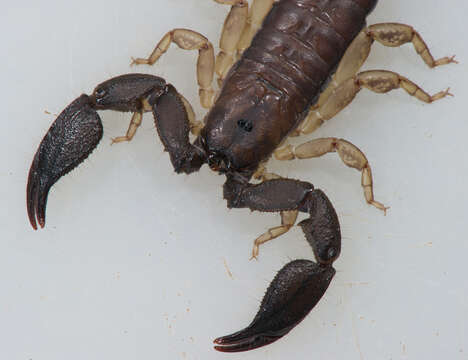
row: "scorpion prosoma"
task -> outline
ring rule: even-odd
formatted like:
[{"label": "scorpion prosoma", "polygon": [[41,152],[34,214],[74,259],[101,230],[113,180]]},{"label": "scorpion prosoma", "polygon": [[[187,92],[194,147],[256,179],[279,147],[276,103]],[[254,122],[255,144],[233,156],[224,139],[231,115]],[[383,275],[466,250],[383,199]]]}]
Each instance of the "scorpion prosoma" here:
[{"label": "scorpion prosoma", "polygon": [[[133,113],[127,135],[115,138],[113,142],[130,141],[141,123],[143,112],[152,111],[159,136],[176,172],[188,174],[199,170],[203,163],[226,177],[223,194],[229,208],[245,208],[266,212],[281,212],[281,225],[270,229],[255,240],[251,257],[257,257],[260,245],[285,233],[295,224],[299,211],[310,216],[299,223],[317,261],[303,260],[291,261],[280,270],[268,288],[257,314],[251,324],[241,331],[215,339],[215,350],[227,352],[245,351],[269,344],[284,336],[306,316],[325,293],[335,273],[333,263],[340,254],[341,238],[338,217],[331,203],[324,193],[309,183],[286,178],[267,172],[264,164],[272,155],[281,160],[313,158],[336,151],[345,164],[361,172],[365,201],[383,211],[387,208],[374,199],[371,168],[364,154],[353,144],[343,139],[327,138],[316,139],[295,147],[288,145],[279,148],[287,137],[310,133],[349,104],[362,87],[381,94],[400,87],[419,100],[429,103],[449,95],[448,89],[431,96],[407,78],[390,71],[358,71],[368,56],[373,41],[393,47],[411,43],[428,66],[434,67],[455,62],[453,56],[435,60],[421,37],[411,26],[387,22],[366,27],[366,18],[376,5],[378,0],[253,0],[250,9],[247,0],[214,0],[231,8],[225,22],[220,43],[220,52],[215,61],[213,46],[203,35],[189,29],[174,29],[165,35],[147,59],[133,59],[133,64],[154,64],[173,42],[184,50],[199,50],[197,69],[200,101],[203,107],[210,109],[203,122],[196,121],[191,105],[175,88],[160,77],[143,74],[127,74],[110,79],[98,85],[91,96],[82,95],[72,102],[57,118],[42,141],[32,163],[27,184],[27,209],[32,228],[44,227],[47,196],[52,185],[88,157],[102,137],[102,125],[97,110],[113,110]],[[214,73],[218,76],[219,92],[212,88]],[[191,144],[189,137],[190,132],[197,137]]]}]

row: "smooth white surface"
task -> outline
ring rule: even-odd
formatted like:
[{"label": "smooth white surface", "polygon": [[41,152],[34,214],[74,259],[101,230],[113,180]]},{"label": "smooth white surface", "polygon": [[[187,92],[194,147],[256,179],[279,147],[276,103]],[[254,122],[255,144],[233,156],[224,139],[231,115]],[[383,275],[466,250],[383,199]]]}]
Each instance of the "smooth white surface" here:
[{"label": "smooth white surface", "polygon": [[192,28],[206,34],[216,45],[228,8],[209,0],[94,1],[84,0],[77,2],[45,1],[37,2],[17,1],[3,4],[0,17],[2,85],[0,89],[2,129],[0,159],[0,312],[0,359],[16,360],[173,359],[468,359],[468,309],[466,211],[468,201],[467,178],[467,80],[466,1],[410,0],[381,1],[368,23],[390,21],[411,24],[422,34],[436,57],[456,54],[460,64],[429,70],[409,45],[392,50],[375,44],[365,69],[390,69],[402,73],[433,93],[450,86],[455,96],[426,106],[399,90],[383,96],[362,91],[352,105],[304,141],[314,137],[335,136],[351,140],[366,153],[373,168],[376,199],[392,207],[386,217],[364,202],[358,173],[342,165],[335,153],[318,160],[272,163],[270,169],[285,176],[308,180],[324,190],[335,204],[342,225],[343,251],[335,266],[338,272],[324,298],[300,326],[276,344],[249,353],[230,355],[212,351],[212,339],[240,329],[249,323],[273,274],[292,258],[314,258],[299,228],[294,228],[289,234],[262,247],[259,262],[249,260],[253,238],[279,222],[279,216],[251,213],[247,210],[227,210],[221,194],[223,179],[205,168],[193,176],[175,176],[155,132],[151,115],[147,115],[133,142],[110,147],[110,138],[125,133],[130,115],[107,112],[101,113],[106,133],[101,145],[83,165],[56,184],[49,196],[46,229],[34,232],[28,224],[25,205],[26,175],[38,144],[55,117],[44,112],[58,113],[82,92],[90,93],[96,84],[118,74],[136,71],[162,75],[192,102],[199,116],[203,115],[198,102],[195,74],[196,54],[172,48],[155,67],[129,68],[130,56],[146,56],[165,32],[176,27]]}]

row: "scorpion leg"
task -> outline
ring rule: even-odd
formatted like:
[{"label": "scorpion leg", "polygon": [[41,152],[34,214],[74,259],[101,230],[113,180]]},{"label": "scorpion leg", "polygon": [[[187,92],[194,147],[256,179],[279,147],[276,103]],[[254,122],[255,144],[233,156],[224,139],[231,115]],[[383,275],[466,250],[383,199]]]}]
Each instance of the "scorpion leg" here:
[{"label": "scorpion leg", "polygon": [[334,91],[338,87],[350,78],[356,75],[370,53],[371,47],[375,40],[384,45],[390,47],[398,47],[407,43],[412,43],[416,51],[429,67],[433,68],[439,66],[452,63],[458,63],[454,60],[454,56],[450,57],[445,57],[435,60],[428,47],[418,32],[408,25],[393,23],[382,23],[369,26],[361,31],[348,48],[329,84],[320,97],[314,109],[313,108],[304,122],[305,133],[310,133],[320,126],[322,122],[314,116],[313,111],[323,105]]},{"label": "scorpion leg", "polygon": [[[254,240],[254,246],[253,246],[251,259],[257,259],[259,254],[259,247],[263,244],[280,236],[284,234],[290,230],[294,225],[296,221],[298,214],[298,210],[292,211],[284,211],[280,212],[281,220],[281,225],[276,227],[271,228],[266,232],[261,235]],[[259,180],[266,181],[274,179],[280,179],[281,177],[273,173],[268,173],[264,165],[260,165],[259,169],[257,171],[253,176],[254,178]]]},{"label": "scorpion leg", "polygon": [[253,38],[262,25],[263,21],[273,6],[274,0],[253,0],[247,21],[246,27],[245,27],[240,40],[237,47],[238,54],[242,54],[250,45]]},{"label": "scorpion leg", "polygon": [[196,120],[196,116],[192,106],[190,103],[182,94],[178,93],[178,94],[184,105],[188,118],[190,126],[190,131],[193,135],[198,136],[204,125],[202,121],[198,121]]},{"label": "scorpion leg", "polygon": [[392,47],[398,47],[407,43],[412,43],[416,52],[424,61],[430,68],[457,62],[454,59],[455,56],[441,58],[436,60],[432,55],[428,47],[420,35],[415,29],[408,25],[396,23],[382,23],[369,26],[365,31],[368,36],[385,46]]},{"label": "scorpion leg", "polygon": [[138,65],[142,64],[153,65],[168,49],[172,42],[176,44],[183,50],[198,50],[199,54],[197,64],[197,79],[199,87],[200,104],[205,108],[209,108],[213,105],[214,99],[214,91],[212,87],[215,65],[214,50],[212,45],[207,38],[197,32],[187,29],[174,29],[165,35],[156,46],[148,58],[132,58],[132,65]]},{"label": "scorpion leg", "polygon": [[368,204],[372,205],[386,213],[387,207],[374,199],[373,188],[373,182],[371,168],[367,159],[363,152],[351,143],[343,139],[331,138],[321,138],[307,142],[295,147],[291,145],[286,146],[279,151],[275,153],[275,157],[279,160],[306,159],[308,158],[319,157],[331,152],[337,152],[345,165],[361,171],[361,185],[363,188],[365,198]]},{"label": "scorpion leg", "polygon": [[254,246],[253,246],[251,259],[257,259],[259,254],[259,246],[282,235],[289,231],[294,225],[296,221],[298,214],[298,210],[293,211],[283,211],[280,213],[281,217],[281,225],[268,229],[268,231],[256,238],[254,242]]},{"label": "scorpion leg", "polygon": [[289,263],[280,270],[268,288],[257,314],[250,325],[244,329],[231,335],[218,338],[214,341],[217,345],[216,350],[226,352],[234,352],[251,350],[272,343],[285,335],[304,319],[321,298],[328,287],[335,273],[332,263],[336,260],[340,253],[341,247],[341,239],[339,223],[336,213],[327,197],[322,191],[314,189],[310,183],[289,179],[275,179],[254,185],[237,180],[229,176],[224,186],[224,196],[228,203],[228,208],[246,208],[259,211],[270,212],[295,210],[307,213],[311,216],[299,224],[302,228],[308,242],[312,247],[317,263],[307,260],[296,260]]},{"label": "scorpion leg", "polygon": [[[120,136],[112,139],[111,145],[117,143],[128,141],[128,142],[132,140],[139,126],[141,125],[142,121],[143,112],[148,111],[153,111],[151,106],[145,99],[141,101],[142,105],[140,110],[134,113],[131,119],[127,132],[125,136]],[[200,132],[204,125],[201,121],[197,121],[192,107],[188,100],[179,93],[178,94],[182,101],[185,107],[189,121],[191,133],[197,136]]]},{"label": "scorpion leg", "polygon": [[216,59],[216,72],[218,76],[218,84],[221,84],[235,61],[244,50],[249,47],[252,40],[255,35],[260,28],[264,19],[272,7],[275,0],[253,0],[252,4],[249,11],[247,0],[214,0],[218,3],[228,5],[232,5],[231,11],[225,21],[220,42],[220,48],[221,50]]},{"label": "scorpion leg", "polygon": [[219,45],[220,51],[216,58],[215,71],[218,77],[218,84],[221,85],[229,70],[236,60],[236,54],[237,46],[247,22],[248,12],[248,1],[244,0],[214,0],[218,3],[225,5],[231,5],[231,9],[224,23]]},{"label": "scorpion leg", "polygon": [[380,70],[362,72],[352,77],[345,81],[337,87],[320,108],[311,111],[308,116],[308,120],[301,128],[302,133],[307,134],[313,131],[325,121],[331,119],[349,104],[363,87],[377,93],[385,93],[400,88],[404,89],[410,96],[414,96],[419,100],[426,103],[430,103],[448,96],[453,96],[449,93],[449,89],[430,95],[413,82],[395,72]]},{"label": "scorpion leg", "polygon": [[125,141],[130,142],[135,134],[138,128],[141,124],[142,122],[143,110],[141,110],[134,113],[131,119],[126,135],[113,138],[112,137],[111,145],[117,143],[123,142]]},{"label": "scorpion leg", "polygon": [[127,74],[110,79],[98,85],[91,96],[82,95],[65,108],[52,125],[43,139],[35,155],[29,172],[27,188],[27,207],[29,219],[33,228],[37,230],[37,223],[44,228],[47,198],[50,189],[61,177],[69,172],[85,160],[98,144],[102,137],[103,131],[101,120],[96,110],[111,110],[127,112],[136,112],[141,111],[141,103],[146,102],[152,109],[160,138],[169,154],[176,172],[183,172],[188,173],[198,170],[204,161],[204,156],[198,148],[189,143],[189,135],[190,126],[186,109],[184,103],[175,89],[161,78],[155,76],[142,74]]}]

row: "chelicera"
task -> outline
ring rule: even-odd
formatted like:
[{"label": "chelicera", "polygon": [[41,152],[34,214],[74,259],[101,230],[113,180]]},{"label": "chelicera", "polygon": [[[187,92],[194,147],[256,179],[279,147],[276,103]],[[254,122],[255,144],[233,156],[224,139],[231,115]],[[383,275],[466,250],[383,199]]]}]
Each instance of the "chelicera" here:
[{"label": "chelicera", "polygon": [[[455,62],[453,57],[434,59],[422,38],[412,27],[403,24],[389,23],[366,26],[366,18],[376,5],[378,0],[253,0],[251,5],[245,0],[214,0],[218,3],[231,6],[220,41],[221,50],[215,60],[213,46],[206,37],[190,29],[174,29],[166,34],[147,58],[133,59],[132,65],[154,64],[173,43],[186,50],[198,50],[197,75],[201,105],[209,110],[203,122],[196,120],[191,105],[175,88],[160,77],[135,73],[118,76],[99,84],[91,95],[82,95],[65,108],[52,125],[42,141],[31,165],[27,188],[27,208],[32,228],[44,227],[47,196],[54,183],[86,159],[102,138],[103,129],[97,110],[112,110],[133,113],[127,134],[113,139],[113,143],[132,140],[141,122],[144,112],[152,112],[158,133],[176,172],[189,174],[197,171],[205,164],[227,178],[223,190],[228,207],[281,213],[281,225],[271,228],[255,240],[251,257],[258,258],[260,245],[285,233],[295,224],[299,211],[309,216],[299,223],[317,261],[295,260],[285,265],[270,284],[257,314],[251,324],[239,332],[215,339],[215,350],[227,352],[245,351],[269,344],[284,336],[306,316],[322,297],[335,274],[333,263],[340,255],[341,237],[338,216],[326,195],[310,183],[281,177],[266,170],[266,163],[271,156],[284,160],[313,158],[336,151],[344,164],[361,171],[365,201],[383,211],[388,209],[374,198],[371,169],[366,157],[355,145],[343,139],[333,138],[316,139],[297,146],[283,145],[288,137],[310,133],[347,106],[363,87],[380,94],[400,88],[421,101],[429,103],[449,95],[448,89],[431,96],[406,77],[390,71],[376,70],[359,72],[375,41],[391,47],[412,43],[416,51],[429,67],[434,67]],[[215,73],[218,77],[219,91],[212,88]],[[190,132],[196,139],[190,143]]]}]

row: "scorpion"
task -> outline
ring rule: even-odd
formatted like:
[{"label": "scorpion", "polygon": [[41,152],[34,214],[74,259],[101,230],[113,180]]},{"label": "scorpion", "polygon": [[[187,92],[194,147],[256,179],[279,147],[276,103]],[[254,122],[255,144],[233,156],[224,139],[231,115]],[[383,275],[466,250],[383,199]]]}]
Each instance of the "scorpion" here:
[{"label": "scorpion", "polygon": [[[284,144],[288,137],[309,134],[348,105],[363,87],[380,94],[400,88],[420,101],[430,103],[450,95],[449,90],[430,95],[409,79],[395,72],[379,70],[359,72],[375,41],[391,48],[411,43],[424,62],[431,68],[456,62],[453,56],[435,59],[419,33],[409,25],[395,23],[384,23],[367,26],[365,20],[377,4],[376,0],[253,0],[250,8],[248,0],[214,0],[218,3],[231,6],[222,31],[219,54],[215,57],[213,45],[208,39],[196,31],[178,28],[168,32],[156,46],[148,58],[132,58],[132,65],[154,65],[173,43],[185,50],[198,50],[197,75],[200,103],[209,110],[203,121],[197,121],[190,103],[170,84],[160,77],[136,73],[121,75],[99,84],[91,95],[81,95],[65,108],[51,126],[37,150],[30,169],[27,186],[27,211],[32,228],[44,227],[47,198],[50,189],[58,180],[85,160],[103,137],[103,128],[97,110],[111,110],[133,113],[126,135],[112,139],[112,143],[131,141],[141,123],[144,112],[152,112],[157,131],[176,173],[192,174],[206,164],[214,171],[227,177],[222,192],[229,208],[247,208],[253,211],[281,213],[281,225],[270,229],[254,241],[252,258],[258,258],[260,245],[278,237],[292,228],[300,211],[309,216],[299,223],[317,261],[295,259],[284,266],[269,285],[258,312],[249,326],[238,332],[215,339],[215,349],[224,352],[246,351],[272,343],[285,335],[304,319],[325,293],[335,273],[333,264],[341,252],[341,235],[338,217],[327,195],[310,183],[283,177],[267,171],[266,162],[273,156],[278,160],[305,159],[337,152],[343,163],[361,172],[361,182],[366,202],[385,212],[388,208],[374,199],[371,167],[364,153],[348,140],[334,138],[320,138],[295,146]],[[213,87],[215,73],[219,89]]]}]

